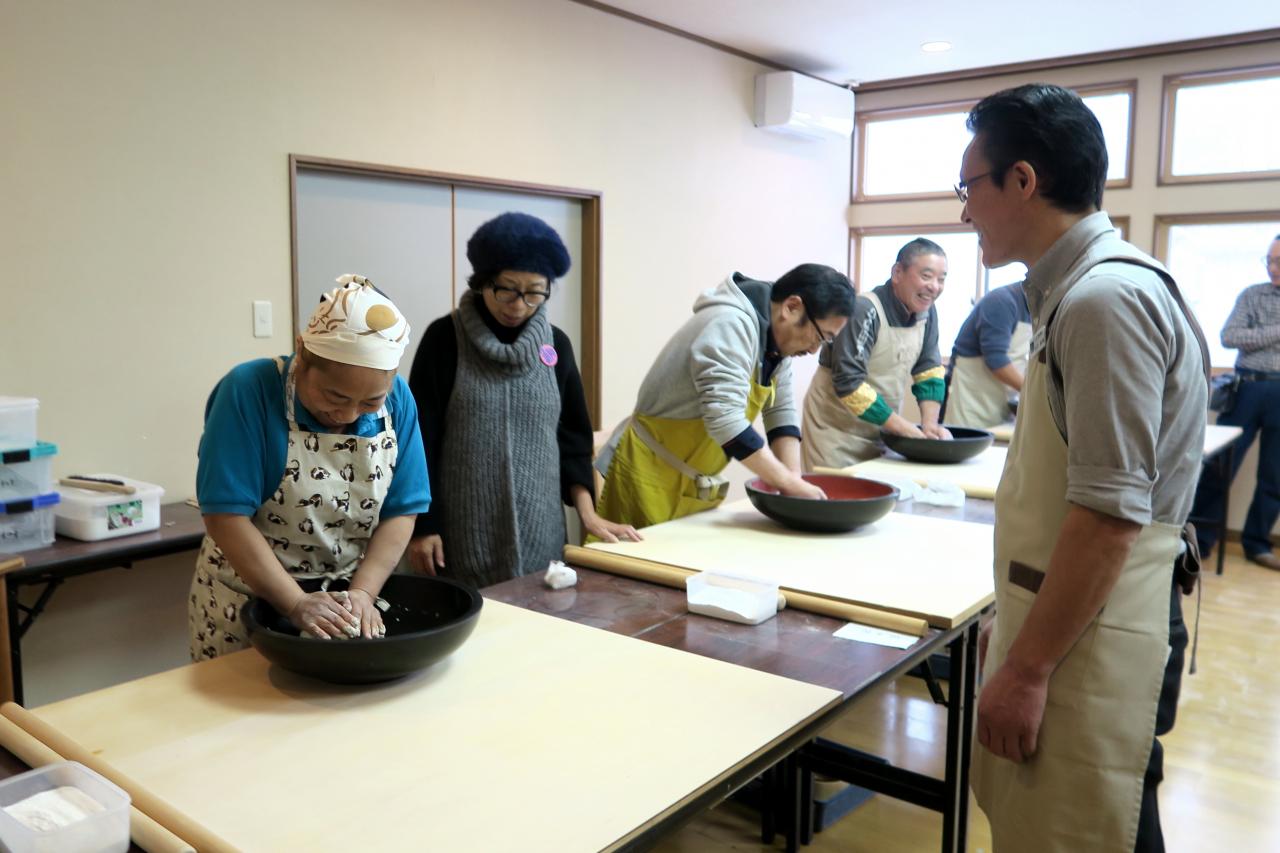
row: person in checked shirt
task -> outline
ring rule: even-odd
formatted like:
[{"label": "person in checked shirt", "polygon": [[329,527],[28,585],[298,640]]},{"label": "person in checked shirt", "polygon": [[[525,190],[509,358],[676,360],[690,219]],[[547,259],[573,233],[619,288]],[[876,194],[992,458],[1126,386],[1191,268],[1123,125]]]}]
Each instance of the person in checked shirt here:
[{"label": "person in checked shirt", "polygon": [[[1219,416],[1217,423],[1241,427],[1244,433],[1235,441],[1232,470],[1228,479],[1206,473],[1199,486],[1193,516],[1215,518],[1221,515],[1225,496],[1248,450],[1257,436],[1261,434],[1256,486],[1243,531],[1242,544],[1247,559],[1266,568],[1280,571],[1280,557],[1273,553],[1270,535],[1280,513],[1280,235],[1276,235],[1263,259],[1270,281],[1249,286],[1240,295],[1221,334],[1222,346],[1239,350],[1235,370],[1241,381],[1234,406]],[[1197,533],[1202,555],[1213,548],[1216,530],[1209,524]]]}]

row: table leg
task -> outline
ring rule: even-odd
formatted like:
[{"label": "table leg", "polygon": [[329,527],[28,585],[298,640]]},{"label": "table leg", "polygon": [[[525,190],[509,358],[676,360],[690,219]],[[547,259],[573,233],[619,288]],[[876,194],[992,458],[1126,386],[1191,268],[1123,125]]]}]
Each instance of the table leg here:
[{"label": "table leg", "polygon": [[20,641],[12,635],[10,628],[12,622],[10,618],[8,581],[0,577],[0,702],[16,701],[13,662],[11,655],[12,644]]},{"label": "table leg", "polygon": [[798,853],[801,839],[801,822],[803,810],[800,798],[802,788],[800,779],[802,771],[796,752],[792,752],[778,765],[782,768],[783,816],[787,853]]},{"label": "table leg", "polygon": [[1227,539],[1230,497],[1231,476],[1234,454],[1234,441],[1218,454],[1219,475],[1224,485],[1221,517],[1218,521],[1218,547],[1216,559],[1216,574],[1222,575],[1224,570],[1225,548]]},{"label": "table leg", "polygon": [[976,648],[977,622],[949,644],[951,670],[949,679],[951,687],[947,715],[947,731],[944,785],[942,851],[946,853],[965,851],[968,813],[968,773],[969,741],[972,730],[973,691],[975,686],[973,652]]}]

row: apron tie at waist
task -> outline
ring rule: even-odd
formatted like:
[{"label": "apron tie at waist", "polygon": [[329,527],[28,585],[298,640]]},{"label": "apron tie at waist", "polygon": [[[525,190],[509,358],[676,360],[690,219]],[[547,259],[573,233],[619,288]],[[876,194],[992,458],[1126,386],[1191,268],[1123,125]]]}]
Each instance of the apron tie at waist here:
[{"label": "apron tie at waist", "polygon": [[729,482],[726,478],[701,472],[676,456],[654,438],[638,418],[632,416],[629,421],[630,426],[642,443],[669,466],[695,482],[697,490],[697,499],[705,501],[719,501],[724,499],[728,493]]}]

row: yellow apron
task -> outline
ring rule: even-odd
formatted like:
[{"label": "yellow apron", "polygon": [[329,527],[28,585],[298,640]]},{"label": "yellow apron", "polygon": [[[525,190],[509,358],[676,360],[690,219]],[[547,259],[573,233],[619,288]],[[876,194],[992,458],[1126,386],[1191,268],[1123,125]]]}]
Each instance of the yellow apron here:
[{"label": "yellow apron", "polygon": [[[630,524],[638,528],[676,519],[715,507],[723,500],[723,494],[700,497],[696,479],[670,466],[640,438],[633,425],[629,425],[620,438],[609,465],[597,509],[599,516],[614,522]],[[632,417],[661,447],[691,468],[706,475],[716,475],[727,466],[729,460],[722,448],[708,433],[701,418],[685,419],[660,418],[636,413]],[[744,416],[749,421],[754,421],[764,407],[773,400],[777,379],[764,386],[753,379]]]},{"label": "yellow apron", "polygon": [[[863,420],[852,413],[836,394],[830,369],[819,366],[811,382],[804,400],[802,457],[804,470],[811,471],[820,466],[839,468],[878,457],[881,453],[880,426]],[[881,318],[880,328],[868,362],[867,382],[895,413],[899,411],[911,384],[913,366],[920,359],[927,322],[919,321],[909,327],[891,327],[887,321],[887,315],[876,293],[866,294]]]},{"label": "yellow apron", "polygon": [[[974,742],[971,782],[979,804],[990,819],[995,853],[1131,853],[1136,842],[1144,775],[1153,741],[1158,699],[1168,652],[1168,600],[1173,563],[1179,547],[1179,528],[1155,522],[1142,530],[1106,603],[1052,675],[1035,757],[1020,765],[998,757]],[[1031,354],[1017,424],[996,498],[996,618],[983,676],[988,681],[1004,660],[1035,598],[1034,588],[1049,566],[1059,529],[1070,507],[1066,500],[1067,446],[1054,423],[1048,403],[1045,366]]]},{"label": "yellow apron", "polygon": [[[953,360],[946,404],[946,421],[950,424],[986,429],[1007,422],[1011,417],[1009,403],[1013,390],[995,377],[981,356],[957,356]],[[1012,333],[1008,353],[1013,365],[1025,374],[1032,331],[1029,322],[1019,322]]]}]

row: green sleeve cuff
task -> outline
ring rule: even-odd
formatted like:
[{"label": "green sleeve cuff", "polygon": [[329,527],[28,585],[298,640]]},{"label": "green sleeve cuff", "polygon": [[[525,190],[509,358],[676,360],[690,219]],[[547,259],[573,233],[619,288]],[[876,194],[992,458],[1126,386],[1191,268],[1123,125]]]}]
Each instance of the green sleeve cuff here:
[{"label": "green sleeve cuff", "polygon": [[932,377],[912,385],[913,396],[919,401],[932,401],[941,403],[945,396],[945,383],[942,378]]},{"label": "green sleeve cuff", "polygon": [[881,425],[885,423],[892,413],[891,409],[879,394],[877,394],[874,403],[869,407],[859,416],[861,420],[868,422],[875,425]]}]

